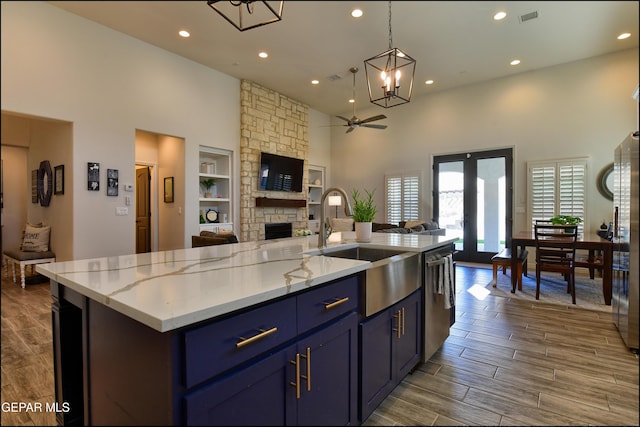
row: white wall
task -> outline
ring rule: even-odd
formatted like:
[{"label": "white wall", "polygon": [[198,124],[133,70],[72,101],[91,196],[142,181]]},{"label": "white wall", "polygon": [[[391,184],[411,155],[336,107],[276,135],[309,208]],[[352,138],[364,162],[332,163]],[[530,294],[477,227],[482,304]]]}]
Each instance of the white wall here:
[{"label": "white wall", "polygon": [[309,139],[309,164],[320,166],[325,166],[325,189],[331,187],[331,139],[330,116],[309,108],[309,123],[308,127]]},{"label": "white wall", "polygon": [[[421,169],[425,177],[424,184],[422,214],[426,219],[432,215],[431,181],[432,156],[437,155],[509,147],[514,147],[514,206],[526,208],[526,161],[542,159],[589,156],[587,210],[589,214],[587,227],[596,230],[602,222],[612,220],[612,203],[598,193],[595,182],[599,171],[613,160],[613,149],[630,132],[636,130],[637,103],[630,97],[638,82],[638,50],[631,49],[620,52],[521,74],[411,99],[410,103],[384,110],[376,105],[366,109],[360,107],[357,115],[362,118],[383,113],[389,118],[379,123],[389,123],[387,130],[359,129],[346,135],[340,127],[333,127],[331,137],[332,182],[348,190],[352,188],[376,188],[376,204],[384,207],[384,173],[389,171]],[[526,214],[515,214],[514,232],[527,229]],[[384,212],[380,208],[377,221],[384,221]],[[342,123],[333,118],[334,124]]]},{"label": "white wall", "polygon": [[[168,250],[184,248],[184,239],[185,221],[184,217],[185,195],[184,139],[163,135],[158,137],[159,157],[159,165],[158,169],[159,175],[158,184],[159,208],[158,212],[159,228],[159,250]],[[168,177],[174,177],[174,203],[164,203],[164,179]],[[193,220],[197,220],[197,215]]]},{"label": "white wall", "polygon": [[[190,235],[198,233],[198,195],[197,174],[199,145],[218,147],[234,151],[234,177],[239,184],[240,81],[42,2],[1,2],[1,110],[72,122],[73,152],[66,154],[73,162],[65,165],[68,189],[73,188],[72,258],[116,255],[135,252],[135,215],[115,216],[115,207],[124,206],[124,191],[117,197],[107,197],[105,192],[86,191],[86,162],[101,162],[101,181],[105,183],[107,167],[120,170],[120,183],[134,183],[136,129],[184,138],[184,247],[190,247]],[[358,107],[359,118],[385,112],[389,127],[383,131],[363,128],[345,135],[343,127],[326,127],[329,123],[343,124],[311,109],[309,115],[310,163],[327,166],[327,185],[378,189],[376,203],[384,207],[383,174],[388,171],[421,168],[425,175],[423,214],[431,216],[431,159],[433,155],[494,148],[515,147],[515,206],[526,206],[526,160],[590,155],[589,182],[594,183],[588,195],[589,227],[597,227],[603,219],[611,220],[611,204],[596,191],[595,178],[602,167],[612,161],[612,150],[637,124],[637,103],[629,97],[638,83],[638,51],[631,50],[433,94],[384,111],[379,107]],[[516,215],[514,231],[524,228],[525,214]],[[240,208],[235,204],[233,221],[238,223]],[[239,201],[239,185],[234,185],[234,200]]]},{"label": "white wall", "polygon": [[[101,182],[106,182],[106,168],[119,169],[121,183],[135,183],[135,129],[141,129],[166,135],[174,135],[185,139],[185,170],[198,171],[198,146],[202,144],[239,151],[239,81],[233,78],[41,2],[1,2],[2,110],[69,121],[73,123],[73,163],[65,167],[78,172],[70,175],[75,190],[73,209],[73,259],[135,252],[135,215],[115,216],[115,207],[124,206],[124,192],[119,191],[119,197],[107,197],[105,191],[94,192],[86,191],[86,162],[101,163]],[[185,183],[184,200],[184,248],[191,244],[185,240],[198,232],[198,187],[195,175],[192,185]]]},{"label": "white wall", "polygon": [[28,182],[27,168],[28,148],[16,146],[8,146],[3,144],[1,149],[2,165],[3,193],[2,224],[2,249],[16,248],[20,246],[22,238],[22,231],[27,220],[27,198],[26,198]]}]

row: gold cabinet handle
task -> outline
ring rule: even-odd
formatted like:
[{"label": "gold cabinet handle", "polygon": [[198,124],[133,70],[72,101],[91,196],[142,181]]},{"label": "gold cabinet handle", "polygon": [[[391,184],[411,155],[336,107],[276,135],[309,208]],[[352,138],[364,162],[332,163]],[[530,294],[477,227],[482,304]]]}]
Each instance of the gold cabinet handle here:
[{"label": "gold cabinet handle", "polygon": [[340,305],[348,301],[349,301],[349,297],[345,297],[341,299],[337,299],[336,301],[329,303],[325,302],[324,304],[325,306],[325,310],[328,310]]},{"label": "gold cabinet handle", "polygon": [[266,337],[276,332],[277,332],[277,327],[273,327],[273,328],[267,330],[261,329],[259,329],[260,333],[249,338],[240,337],[240,341],[236,343],[236,348],[240,348],[251,343]]},{"label": "gold cabinet handle", "polygon": [[290,385],[296,388],[296,398],[300,400],[300,354],[296,352],[296,359],[295,361],[291,360],[290,363],[296,366],[296,378],[295,382],[290,382]]},{"label": "gold cabinet handle", "polygon": [[306,380],[307,384],[307,391],[311,392],[311,376],[310,369],[311,365],[310,358],[310,349],[308,346],[306,349],[306,355],[299,355],[299,357],[306,359],[307,364],[306,371],[306,375],[300,375],[300,378]]},{"label": "gold cabinet handle", "polygon": [[397,338],[400,338],[401,336],[401,311],[399,310],[398,309],[397,314],[393,315],[393,319],[394,318],[398,320],[397,328],[393,328],[392,330],[397,332]]},{"label": "gold cabinet handle", "polygon": [[402,327],[401,325],[402,332],[402,336],[406,335],[405,334],[405,311],[404,307],[402,307],[401,311]]}]

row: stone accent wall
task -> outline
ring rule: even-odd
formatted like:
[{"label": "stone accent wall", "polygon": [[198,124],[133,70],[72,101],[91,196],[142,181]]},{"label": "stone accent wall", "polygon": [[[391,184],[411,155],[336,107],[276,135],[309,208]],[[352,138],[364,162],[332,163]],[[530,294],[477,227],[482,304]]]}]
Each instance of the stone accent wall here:
[{"label": "stone accent wall", "polygon": [[[308,106],[247,80],[241,80],[241,128],[240,153],[240,241],[253,241],[265,239],[264,223],[274,223],[291,222],[293,230],[308,227],[308,207],[301,208],[255,207],[255,197],[307,200],[308,196]],[[262,151],[285,156],[304,159],[303,193],[258,191],[258,177],[260,165],[260,155]]]}]

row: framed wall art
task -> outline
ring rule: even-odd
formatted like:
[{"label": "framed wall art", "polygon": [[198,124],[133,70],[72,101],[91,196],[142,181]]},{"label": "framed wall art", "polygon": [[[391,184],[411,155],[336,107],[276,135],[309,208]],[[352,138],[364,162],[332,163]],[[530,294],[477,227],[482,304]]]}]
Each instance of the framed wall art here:
[{"label": "framed wall art", "polygon": [[167,203],[173,203],[174,201],[174,177],[165,177],[164,180],[164,202]]},{"label": "framed wall art", "polygon": [[119,172],[115,169],[107,169],[107,196],[118,196],[118,178]]},{"label": "framed wall art", "polygon": [[37,188],[38,198],[40,205],[44,207],[48,207],[50,203],[51,198],[53,191],[53,175],[50,164],[49,160],[45,160],[40,162],[40,166],[38,172],[38,177]]},{"label": "framed wall art", "polygon": [[38,194],[37,190],[38,174],[38,170],[36,169],[31,171],[31,202],[35,204],[36,203],[38,203]]},{"label": "framed wall art", "polygon": [[54,167],[54,195],[60,195],[64,194],[64,165],[59,165]]},{"label": "framed wall art", "polygon": [[99,163],[93,162],[88,162],[87,165],[87,173],[88,171],[87,180],[88,185],[87,189],[90,191],[99,191],[99,175],[100,167]]}]

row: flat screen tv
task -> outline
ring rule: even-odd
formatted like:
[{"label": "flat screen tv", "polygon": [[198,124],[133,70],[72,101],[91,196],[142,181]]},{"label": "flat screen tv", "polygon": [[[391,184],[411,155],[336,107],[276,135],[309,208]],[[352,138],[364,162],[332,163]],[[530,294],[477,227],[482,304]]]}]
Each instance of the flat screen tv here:
[{"label": "flat screen tv", "polygon": [[261,152],[261,159],[259,189],[266,191],[277,191],[302,192],[304,160],[295,158],[282,156],[265,152]]}]

